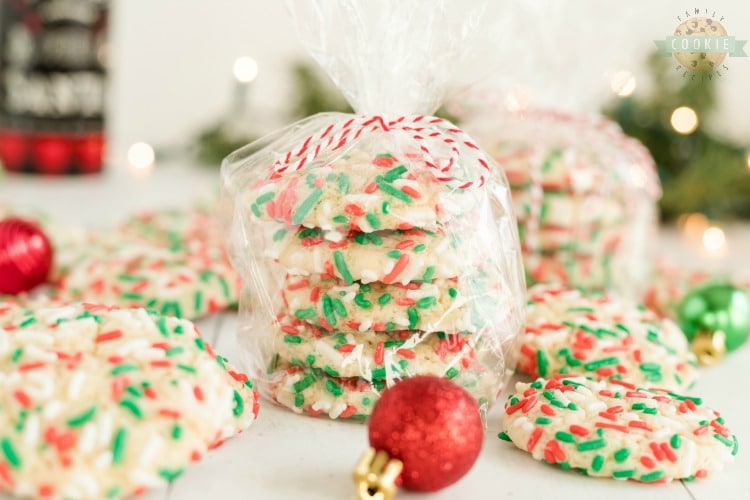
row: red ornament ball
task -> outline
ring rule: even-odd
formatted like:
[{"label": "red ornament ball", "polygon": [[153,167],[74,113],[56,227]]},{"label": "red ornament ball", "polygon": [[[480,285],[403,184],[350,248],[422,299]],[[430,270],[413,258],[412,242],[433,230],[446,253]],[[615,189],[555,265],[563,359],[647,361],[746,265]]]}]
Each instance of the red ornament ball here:
[{"label": "red ornament ball", "polygon": [[385,451],[393,459],[400,459],[404,465],[400,479],[405,488],[424,492],[436,491],[456,482],[469,471],[477,459],[482,446],[484,430],[477,403],[469,393],[448,379],[430,376],[420,376],[403,380],[384,392],[374,408],[369,421],[369,442],[374,449]]},{"label": "red ornament ball", "polygon": [[38,225],[22,219],[14,218],[8,218],[0,221],[0,293],[15,294],[27,291],[44,282],[48,277],[52,264],[52,247],[48,238]]}]

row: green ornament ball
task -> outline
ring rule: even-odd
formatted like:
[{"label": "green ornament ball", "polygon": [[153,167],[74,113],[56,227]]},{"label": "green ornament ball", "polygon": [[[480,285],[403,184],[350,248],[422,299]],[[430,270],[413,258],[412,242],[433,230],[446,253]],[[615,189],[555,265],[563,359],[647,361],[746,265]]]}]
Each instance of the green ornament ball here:
[{"label": "green ornament ball", "polygon": [[678,322],[689,341],[693,341],[694,337],[700,333],[708,333],[723,332],[725,339],[725,346],[727,351],[733,351],[745,342],[750,335],[750,297],[747,292],[728,283],[710,283],[692,290],[687,294],[679,305],[677,311]]}]

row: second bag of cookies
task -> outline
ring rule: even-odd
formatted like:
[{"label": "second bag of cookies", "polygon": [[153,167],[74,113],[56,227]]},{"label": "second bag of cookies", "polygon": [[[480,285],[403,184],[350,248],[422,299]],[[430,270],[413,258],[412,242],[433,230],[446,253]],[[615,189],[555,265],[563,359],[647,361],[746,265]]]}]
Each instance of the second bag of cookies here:
[{"label": "second bag of cookies", "polygon": [[470,137],[447,120],[432,116],[448,89],[467,74],[460,69],[474,54],[492,3],[484,1],[459,2],[334,0],[292,0],[287,3],[304,44],[352,104],[357,114],[322,113],[294,124],[230,155],[222,164],[222,185],[231,258],[244,280],[239,337],[249,369],[265,396],[295,411],[338,418],[366,419],[382,391],[401,379],[426,374],[447,377],[468,390],[486,411],[510,372],[512,344],[523,323],[525,287],[516,225],[508,182]]}]

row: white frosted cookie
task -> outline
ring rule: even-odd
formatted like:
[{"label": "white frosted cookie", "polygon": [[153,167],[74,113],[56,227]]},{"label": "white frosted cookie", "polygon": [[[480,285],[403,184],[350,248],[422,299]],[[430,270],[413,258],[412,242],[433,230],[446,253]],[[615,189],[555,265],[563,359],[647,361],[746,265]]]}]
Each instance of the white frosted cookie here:
[{"label": "white frosted cookie", "polygon": [[414,227],[432,229],[456,216],[464,213],[475,202],[473,194],[467,194],[461,189],[454,190],[436,180],[428,168],[408,169],[410,160],[400,159],[388,152],[373,154],[354,150],[326,164],[315,164],[315,168],[285,173],[254,185],[244,196],[251,220],[271,220],[290,225],[300,225],[328,230],[371,232],[381,230],[408,229]]},{"label": "white frosted cookie", "polygon": [[686,479],[701,478],[719,471],[734,458],[738,449],[737,438],[726,427],[719,413],[703,405],[701,399],[661,390],[646,390],[624,381],[594,381],[581,377],[545,380],[540,378],[531,384],[518,383],[506,403],[500,438],[512,442],[519,448],[530,453],[534,459],[576,470],[591,476],[634,480],[649,483]]},{"label": "white frosted cookie", "polygon": [[189,210],[168,209],[139,213],[125,220],[118,229],[118,234],[137,240],[141,240],[162,247],[168,248],[175,252],[188,252],[201,251],[201,247],[211,247],[217,251],[223,248],[223,239],[219,222],[214,214],[206,208],[196,207]]},{"label": "white frosted cookie", "polygon": [[330,275],[350,283],[357,280],[366,283],[377,281],[406,284],[411,281],[429,281],[433,279],[445,279],[460,276],[467,264],[467,256],[462,253],[461,240],[454,234],[447,234],[442,231],[435,232],[419,229],[343,234],[336,231],[325,231],[315,228],[302,228],[296,232],[282,228],[275,234],[271,255],[283,265],[290,274],[308,275],[313,274]]},{"label": "white frosted cookie", "polygon": [[96,252],[75,266],[64,280],[61,287],[61,296],[71,300],[94,300],[100,303],[125,307],[144,307],[155,310],[163,314],[194,319],[219,310],[225,309],[237,302],[241,282],[219,249],[204,248],[200,251],[182,252],[124,238],[105,238],[111,250]]},{"label": "white frosted cookie", "polygon": [[409,330],[460,332],[472,332],[483,326],[479,320],[473,317],[471,299],[460,292],[456,282],[452,280],[436,280],[429,282],[387,285],[377,282],[366,284],[355,282],[350,285],[334,279],[325,279],[317,275],[304,277],[287,275],[282,293],[285,304],[291,315],[329,331],[335,330],[349,332]]},{"label": "white frosted cookie", "polygon": [[602,294],[586,294],[574,289],[540,285],[530,289],[525,332],[521,338],[518,369],[533,376],[549,377],[556,374],[577,374],[599,379],[619,378],[639,385],[681,390],[689,388],[694,382],[697,375],[695,358],[684,335],[672,321],[658,318],[648,311],[626,301]]},{"label": "white frosted cookie", "polygon": [[36,310],[0,328],[0,430],[0,447],[4,458],[0,465],[0,485],[17,496],[57,499],[120,498],[138,494],[148,488],[165,486],[179,476],[191,462],[198,461],[203,453],[246,428],[257,416],[258,396],[245,376],[236,372],[204,342],[192,323],[136,309],[124,310],[86,304]]},{"label": "white frosted cookie", "polygon": [[415,332],[406,330],[398,332],[384,333],[367,332],[363,333],[325,332],[305,322],[282,314],[279,320],[279,335],[274,343],[273,349],[275,353],[271,359],[285,361],[292,365],[319,369],[332,377],[360,377],[370,380],[376,379],[389,381],[421,374],[444,375],[453,379],[460,371],[471,370],[480,375],[488,369],[477,359],[477,345],[481,346],[481,336],[455,334]]},{"label": "white frosted cookie", "polygon": [[[277,359],[269,368],[269,372],[264,383],[261,387],[265,389],[269,398],[297,412],[312,415],[326,415],[332,418],[366,419],[383,390],[398,382],[398,378],[388,381],[377,379],[368,380],[362,377],[334,377],[320,369],[294,365]],[[493,400],[500,380],[489,371],[481,375],[471,370],[465,370],[454,373],[447,365],[442,372],[433,375],[451,377],[452,381],[463,387],[476,398],[482,411],[486,411],[488,401]],[[412,376],[427,374],[416,370]],[[415,364],[414,369],[419,370],[422,366]]]},{"label": "white frosted cookie", "polygon": [[[600,228],[617,224],[622,221],[626,214],[622,201],[615,196],[600,194],[587,194],[583,195],[549,191],[542,195],[541,200],[535,201],[535,196],[530,190],[512,191],[514,207],[519,221],[524,223],[531,219],[538,223],[540,227],[574,228],[585,227],[591,225]],[[539,213],[532,213],[535,209]]]}]

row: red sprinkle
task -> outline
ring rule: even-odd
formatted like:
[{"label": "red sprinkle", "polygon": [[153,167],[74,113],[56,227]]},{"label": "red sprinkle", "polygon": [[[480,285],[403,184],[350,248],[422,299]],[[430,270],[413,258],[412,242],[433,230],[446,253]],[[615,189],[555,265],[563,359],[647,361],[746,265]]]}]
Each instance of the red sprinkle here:
[{"label": "red sprinkle", "polygon": [[19,371],[24,372],[33,370],[45,367],[47,363],[40,361],[36,361],[38,362],[32,362],[20,365],[18,368]]},{"label": "red sprinkle", "polygon": [[159,410],[158,414],[167,418],[176,419],[180,418],[180,412],[172,409],[171,409],[164,408]]},{"label": "red sprinkle", "polygon": [[416,301],[413,299],[405,297],[403,297],[398,299],[397,298],[396,303],[397,305],[406,307],[415,305]]},{"label": "red sprinkle", "polygon": [[556,412],[555,411],[550,405],[546,404],[542,404],[540,408],[540,409],[545,415],[550,416],[556,416]]},{"label": "red sprinkle", "polygon": [[589,434],[589,430],[584,427],[577,425],[574,424],[569,427],[569,430],[572,434],[583,437]]},{"label": "red sprinkle", "polygon": [[660,447],[662,451],[666,457],[670,462],[676,463],[677,461],[677,457],[671,447],[668,443],[661,443]]},{"label": "red sprinkle", "polygon": [[522,408],[522,412],[524,413],[528,413],[536,404],[538,400],[537,396],[531,396],[525,400],[525,402]]},{"label": "red sprinkle", "polygon": [[400,250],[404,250],[412,247],[416,245],[414,240],[402,240],[396,245],[396,249]]},{"label": "red sprinkle", "polygon": [[655,464],[654,460],[647,456],[642,456],[640,459],[641,464],[645,467],[649,469],[653,469],[654,468],[656,464]]},{"label": "red sprinkle", "polygon": [[407,254],[401,254],[390,273],[387,274],[383,279],[383,283],[389,284],[393,282],[404,269],[408,266],[410,258]]},{"label": "red sprinkle", "polygon": [[14,396],[21,406],[27,409],[31,408],[32,404],[32,401],[29,395],[21,390],[17,390],[14,392]]},{"label": "red sprinkle", "polygon": [[122,330],[114,330],[100,334],[95,337],[95,343],[99,343],[114,340],[122,337],[123,335]]},{"label": "red sprinkle", "polygon": [[365,210],[361,207],[358,205],[352,203],[348,204],[344,207],[344,212],[350,215],[357,216],[362,216],[365,214]]},{"label": "red sprinkle", "polygon": [[352,405],[348,405],[346,408],[340,415],[341,418],[346,418],[350,417],[355,414],[356,414],[356,407]]},{"label": "red sprinkle", "polygon": [[376,182],[372,182],[366,186],[364,190],[365,193],[370,194],[374,193],[378,188],[378,186]]},{"label": "red sprinkle", "polygon": [[632,428],[636,428],[652,432],[653,430],[649,425],[642,421],[638,421],[634,420],[630,421],[628,425]]},{"label": "red sprinkle", "polygon": [[613,421],[616,421],[617,419],[616,415],[614,415],[610,413],[602,411],[598,415],[603,418]]},{"label": "red sprinkle", "polygon": [[616,379],[614,379],[609,382],[612,384],[619,385],[634,391],[637,387],[634,385],[628,382],[626,382],[622,380]]},{"label": "red sprinkle", "polygon": [[338,351],[344,353],[348,353],[352,352],[355,348],[356,346],[353,344],[343,344],[337,348]]},{"label": "red sprinkle", "polygon": [[172,365],[171,361],[167,360],[154,360],[149,363],[153,367],[167,368],[172,366]]},{"label": "red sprinkle", "polygon": [[311,290],[309,297],[310,302],[315,303],[318,301],[321,295],[321,291],[320,287],[316,287]]},{"label": "red sprinkle", "polygon": [[412,198],[421,198],[421,193],[409,186],[403,186],[400,190]]},{"label": "red sprinkle", "polygon": [[655,442],[648,443],[651,450],[656,460],[661,461],[662,461],[666,458],[660,446]]},{"label": "red sprinkle", "polygon": [[47,498],[53,495],[54,493],[54,487],[51,485],[47,484],[43,484],[39,486],[38,493],[41,498]]},{"label": "red sprinkle", "polygon": [[523,408],[523,407],[526,403],[527,399],[523,399],[510,406],[506,408],[506,415],[511,415],[517,411]]},{"label": "red sprinkle", "polygon": [[598,428],[612,429],[615,430],[625,433],[629,433],[629,429],[626,427],[622,425],[615,424],[611,424],[606,422],[598,422],[594,425]]},{"label": "red sprinkle", "polygon": [[542,429],[538,427],[534,429],[527,442],[527,451],[531,452],[534,448],[540,439],[543,433]]},{"label": "red sprinkle", "polygon": [[696,428],[693,432],[693,434],[697,436],[704,435],[708,432],[709,428],[709,426],[701,426]]},{"label": "red sprinkle", "polygon": [[303,288],[308,287],[310,283],[308,279],[303,279],[293,283],[291,283],[287,285],[287,289],[291,291],[297,290]]},{"label": "red sprinkle", "polygon": [[704,469],[699,469],[695,474],[696,478],[703,478],[707,477],[708,474],[706,470]]},{"label": "red sprinkle", "polygon": [[204,401],[204,395],[202,390],[200,386],[194,386],[193,391],[196,400],[200,401]]},{"label": "red sprinkle", "polygon": [[417,356],[414,352],[407,349],[399,349],[395,352],[400,356],[407,359],[413,359]]},{"label": "red sprinkle", "polygon": [[381,340],[381,342],[378,342],[377,346],[376,346],[373,358],[375,363],[378,365],[382,365],[384,362],[384,344]]}]

